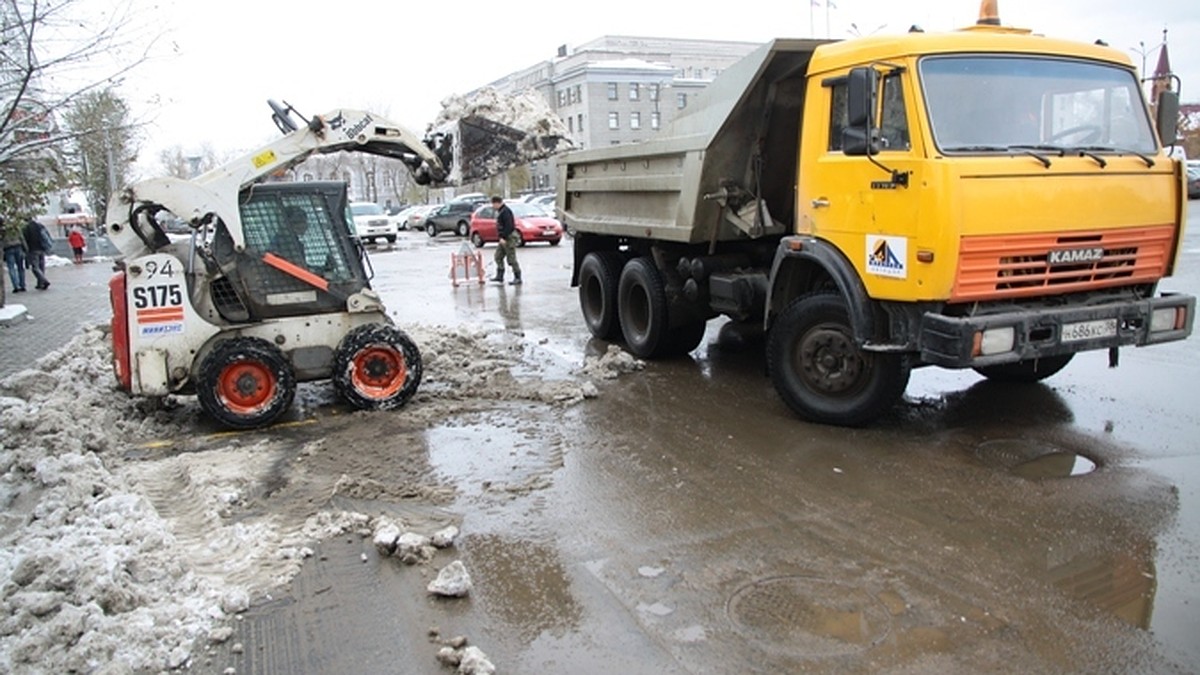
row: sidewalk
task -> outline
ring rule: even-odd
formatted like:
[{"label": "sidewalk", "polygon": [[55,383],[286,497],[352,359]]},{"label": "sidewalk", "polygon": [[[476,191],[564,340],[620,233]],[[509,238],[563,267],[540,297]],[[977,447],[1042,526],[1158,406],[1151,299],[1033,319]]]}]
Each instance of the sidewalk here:
[{"label": "sidewalk", "polygon": [[[78,335],[83,325],[110,321],[111,315],[107,286],[112,273],[112,260],[88,258],[84,264],[57,265],[46,269],[52,287],[43,291],[35,290],[30,282],[28,292],[13,294],[10,288],[6,298],[6,305],[0,312],[13,316],[6,322],[0,323],[0,379],[28,367],[40,357],[63,346]],[[15,306],[25,306],[25,313],[20,313]]]}]

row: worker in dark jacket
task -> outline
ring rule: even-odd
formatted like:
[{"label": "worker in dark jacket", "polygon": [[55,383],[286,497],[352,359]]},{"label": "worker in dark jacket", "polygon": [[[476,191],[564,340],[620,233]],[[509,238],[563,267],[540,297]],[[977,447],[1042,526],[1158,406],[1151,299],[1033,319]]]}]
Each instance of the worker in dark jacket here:
[{"label": "worker in dark jacket", "polygon": [[30,218],[23,229],[23,234],[27,249],[27,263],[37,280],[36,289],[43,290],[49,288],[50,284],[45,274],[46,264],[46,256],[50,254],[53,246],[53,242],[47,228],[34,218]]},{"label": "worker in dark jacket", "polygon": [[521,235],[516,230],[513,212],[504,203],[502,198],[494,195],[491,199],[492,208],[496,211],[495,217],[499,241],[497,250],[495,254],[496,273],[492,280],[503,284],[506,261],[513,270],[514,278],[509,284],[518,285],[522,284],[521,270],[516,257],[516,249],[519,244]]}]

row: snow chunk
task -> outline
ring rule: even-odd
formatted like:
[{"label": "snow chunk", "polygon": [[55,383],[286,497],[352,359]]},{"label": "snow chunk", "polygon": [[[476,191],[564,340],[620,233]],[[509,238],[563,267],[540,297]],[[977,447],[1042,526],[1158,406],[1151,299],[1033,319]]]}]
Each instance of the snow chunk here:
[{"label": "snow chunk", "polygon": [[464,597],[469,594],[472,587],[471,579],[463,563],[459,560],[455,560],[440,570],[436,579],[430,582],[426,590],[432,594],[448,597]]}]

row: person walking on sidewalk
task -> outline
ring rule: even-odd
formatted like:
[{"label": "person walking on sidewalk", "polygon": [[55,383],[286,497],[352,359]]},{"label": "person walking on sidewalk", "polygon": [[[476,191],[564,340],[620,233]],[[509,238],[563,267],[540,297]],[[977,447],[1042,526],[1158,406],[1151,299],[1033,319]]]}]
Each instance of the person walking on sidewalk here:
[{"label": "person walking on sidewalk", "polygon": [[26,262],[25,241],[19,224],[0,221],[0,226],[3,230],[2,242],[4,259],[9,275],[14,293],[25,292],[25,266]]},{"label": "person walking on sidewalk", "polygon": [[53,242],[47,228],[34,218],[30,218],[23,229],[23,234],[28,253],[28,266],[35,276],[37,280],[35,288],[39,290],[46,290],[51,285],[45,274],[46,264],[46,257],[52,250]]},{"label": "person walking on sidewalk", "polygon": [[505,263],[512,268],[514,275],[511,285],[522,285],[521,270],[516,255],[516,249],[519,244],[521,234],[516,231],[513,213],[504,203],[500,196],[492,196],[491,201],[492,207],[497,211],[495,216],[498,236],[498,247],[494,258],[496,265],[496,274],[491,280],[500,283],[504,283]]},{"label": "person walking on sidewalk", "polygon": [[67,236],[68,244],[72,249],[74,256],[74,260],[75,264],[81,264],[83,261],[83,255],[86,244],[86,241],[80,228],[76,225],[71,228]]}]

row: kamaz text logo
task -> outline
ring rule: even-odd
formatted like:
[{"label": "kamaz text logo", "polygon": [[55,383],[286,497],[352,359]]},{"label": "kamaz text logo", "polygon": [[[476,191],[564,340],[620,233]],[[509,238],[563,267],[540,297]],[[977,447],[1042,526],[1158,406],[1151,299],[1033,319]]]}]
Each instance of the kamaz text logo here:
[{"label": "kamaz text logo", "polygon": [[1088,264],[1098,262],[1102,260],[1104,256],[1104,249],[1097,247],[1096,248],[1055,250],[1049,252],[1047,258],[1048,264],[1052,266],[1074,264]]}]

